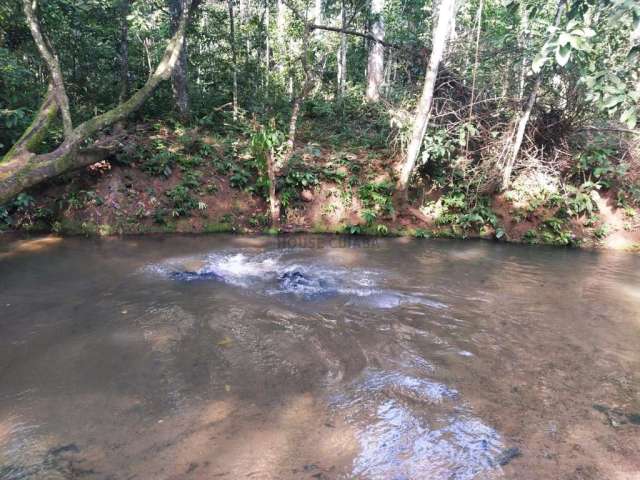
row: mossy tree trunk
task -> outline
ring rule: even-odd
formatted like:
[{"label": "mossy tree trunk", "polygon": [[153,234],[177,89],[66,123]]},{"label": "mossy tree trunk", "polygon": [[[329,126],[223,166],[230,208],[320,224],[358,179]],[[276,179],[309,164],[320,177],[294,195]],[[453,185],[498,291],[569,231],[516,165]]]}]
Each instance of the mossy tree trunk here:
[{"label": "mossy tree trunk", "polygon": [[100,149],[79,150],[80,145],[86,140],[106,127],[124,119],[143,105],[146,100],[163,80],[169,79],[180,55],[183,46],[188,15],[191,5],[191,0],[187,0],[175,33],[169,41],[161,60],[145,84],[128,99],[107,112],[89,119],[67,132],[65,127],[65,137],[61,144],[49,153],[41,154],[32,153],[33,148],[45,134],[49,125],[59,108],[63,111],[63,120],[69,105],[59,98],[67,98],[56,58],[49,46],[44,44],[43,38],[36,20],[33,0],[24,0],[24,8],[34,39],[45,47],[39,49],[49,67],[51,80],[49,90],[39,111],[31,125],[0,162],[0,204],[4,203],[22,191],[41,182],[71,170],[85,166],[100,160],[102,156]]}]

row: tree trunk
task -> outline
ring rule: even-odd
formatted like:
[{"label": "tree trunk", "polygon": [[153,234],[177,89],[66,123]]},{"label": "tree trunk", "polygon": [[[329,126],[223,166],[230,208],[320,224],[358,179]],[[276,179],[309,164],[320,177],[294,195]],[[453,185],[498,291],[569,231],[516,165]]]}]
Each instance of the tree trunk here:
[{"label": "tree trunk", "polygon": [[295,145],[295,141],[297,130],[297,123],[300,110],[302,103],[313,88],[313,75],[309,68],[308,59],[308,51],[309,37],[311,32],[309,24],[306,24],[303,36],[302,55],[301,55],[304,79],[298,94],[294,97],[289,125],[289,131],[284,153],[281,159],[281,163],[275,167],[278,170],[289,161],[293,152]]},{"label": "tree trunk", "polygon": [[266,155],[267,165],[267,170],[269,182],[269,202],[271,221],[271,227],[278,228],[280,224],[280,204],[276,194],[277,178],[276,165],[273,152],[269,150]]},{"label": "tree trunk", "polygon": [[522,51],[521,55],[522,55],[519,78],[519,89],[518,91],[520,100],[524,97],[524,91],[526,72],[526,52],[528,33],[527,31],[529,22],[528,15],[528,11],[525,4],[521,4],[520,8],[521,10],[521,34],[519,37],[519,43]]},{"label": "tree trunk", "polygon": [[125,101],[129,93],[130,84],[129,69],[128,38],[128,22],[127,18],[130,10],[131,0],[122,0],[120,8],[121,23],[119,56],[120,66],[120,87],[119,102],[121,103]]},{"label": "tree trunk", "polygon": [[347,26],[346,24],[347,20],[345,0],[341,0],[341,22],[343,31],[340,35],[340,45],[338,55],[337,69],[338,73],[337,77],[338,97],[341,102],[344,97],[346,88],[347,68],[347,35],[344,31]]},{"label": "tree trunk", "polygon": [[380,95],[380,89],[384,80],[384,47],[383,42],[385,33],[383,17],[384,0],[372,0],[371,5],[371,15],[374,17],[371,32],[376,41],[372,42],[369,52],[367,67],[367,82],[366,97],[367,101],[374,102],[379,101]]},{"label": "tree trunk", "polygon": [[11,158],[18,152],[25,150],[32,151],[38,146],[43,139],[51,123],[55,118],[59,110],[59,107],[55,97],[53,85],[49,84],[46,96],[38,112],[30,125],[12,147],[4,156],[5,160]]},{"label": "tree trunk", "polygon": [[[44,154],[36,154],[31,151],[37,139],[46,133],[47,126],[58,107],[51,104],[54,97],[58,103],[57,86],[52,85],[34,121],[16,144],[4,157],[0,163],[0,204],[4,203],[25,189],[73,169],[83,167],[101,159],[100,151],[95,149],[91,150],[78,151],[81,144],[90,137],[104,128],[121,120],[139,108],[155,90],[160,82],[169,79],[177,62],[183,45],[187,21],[187,13],[183,13],[175,33],[168,43],[162,59],[143,87],[134,93],[129,99],[103,114],[94,117],[75,127],[54,151]],[[29,7],[24,7],[28,17],[34,11]],[[60,77],[60,86],[64,94],[64,85]],[[186,7],[191,5],[191,0],[185,0]],[[25,0],[26,5],[32,0]],[[188,13],[188,7],[183,10]],[[29,23],[36,19],[32,17]]]},{"label": "tree trunk", "polygon": [[270,41],[270,36],[269,32],[270,26],[270,6],[268,0],[265,3],[265,70],[265,98],[269,99],[270,77],[271,52]]},{"label": "tree trunk", "polygon": [[[519,118],[515,136],[512,147],[503,170],[501,189],[506,190],[510,184],[511,175],[523,141],[527,125],[537,98],[543,79],[542,68],[536,75],[533,86],[524,109]],[[560,0],[557,7],[554,23],[554,28],[557,29],[560,23],[565,0]]]},{"label": "tree trunk", "polygon": [[406,202],[409,182],[419,154],[430,116],[435,86],[439,68],[447,43],[451,23],[455,15],[455,0],[442,0],[440,4],[437,25],[432,38],[432,50],[421,97],[416,111],[411,138],[397,185],[397,196],[401,201]]},{"label": "tree trunk", "polygon": [[229,20],[230,24],[229,37],[232,59],[232,95],[233,115],[233,119],[236,120],[238,111],[238,85],[237,76],[238,72],[236,47],[235,32],[235,20],[233,4],[234,0],[228,0]]},{"label": "tree trunk", "polygon": [[[182,121],[188,121],[190,118],[190,104],[188,90],[188,74],[187,51],[186,40],[180,52],[178,60],[171,77],[172,88],[176,109],[179,116]],[[184,12],[187,8],[185,0],[170,0],[171,33],[174,34],[178,28],[179,20]]]},{"label": "tree trunk", "polygon": [[322,0],[315,0],[314,9],[313,15],[314,21],[313,23],[320,24],[322,24],[323,19],[322,14]]},{"label": "tree trunk", "polygon": [[51,46],[42,33],[36,16],[37,0],[23,0],[23,8],[31,33],[39,52],[46,64],[50,75],[52,91],[61,112],[65,137],[70,137],[73,127],[70,115],[69,102],[64,85],[58,58]]}]

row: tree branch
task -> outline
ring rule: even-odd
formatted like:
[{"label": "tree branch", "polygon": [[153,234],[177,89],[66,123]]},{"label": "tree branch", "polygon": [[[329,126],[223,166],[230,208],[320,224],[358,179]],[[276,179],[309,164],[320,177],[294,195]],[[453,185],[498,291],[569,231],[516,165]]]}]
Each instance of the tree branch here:
[{"label": "tree branch", "polygon": [[409,49],[410,47],[406,45],[389,43],[374,36],[370,34],[360,32],[352,30],[329,26],[320,25],[314,24],[309,25],[310,30],[322,30],[336,32],[368,39],[374,42],[381,44],[386,47],[400,49]]},{"label": "tree branch", "polygon": [[[161,81],[169,78],[180,54],[183,44],[191,0],[186,0],[186,6],[180,18],[177,30],[168,43],[162,59],[143,87],[134,93],[129,99],[103,114],[94,117],[76,127],[54,151],[44,154],[34,154],[26,148],[22,148],[11,155],[6,155],[0,165],[0,205],[25,189],[70,170],[92,164],[96,155],[78,155],[78,147],[88,138],[102,129],[124,118],[139,108],[153,92]],[[51,107],[46,108],[47,99],[40,111],[51,111]]]},{"label": "tree branch", "polygon": [[283,0],[283,2],[294,14],[297,17],[302,21],[309,30],[323,30],[346,34],[368,39],[381,44],[387,47],[401,49],[407,49],[407,45],[389,43],[377,38],[372,35],[352,30],[329,26],[314,24],[307,22],[306,17],[294,6],[287,0]]},{"label": "tree branch", "polygon": [[23,0],[23,9],[33,38],[40,53],[48,68],[53,88],[53,92],[61,112],[63,123],[65,137],[69,137],[72,133],[73,127],[70,115],[69,104],[57,55],[48,47],[41,31],[40,26],[35,15],[35,10],[37,7],[37,0]]},{"label": "tree branch", "polygon": [[40,143],[47,131],[49,126],[57,114],[59,107],[56,101],[53,87],[50,83],[44,100],[41,105],[32,122],[3,158],[8,159],[24,151],[31,151]]}]

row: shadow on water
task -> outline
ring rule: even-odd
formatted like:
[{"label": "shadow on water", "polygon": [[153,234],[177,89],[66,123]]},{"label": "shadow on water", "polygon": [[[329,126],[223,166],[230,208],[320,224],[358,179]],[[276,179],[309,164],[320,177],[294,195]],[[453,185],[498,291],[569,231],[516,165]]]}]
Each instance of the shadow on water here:
[{"label": "shadow on water", "polygon": [[103,241],[67,239],[45,250],[0,257],[0,479],[39,478],[273,478],[360,479],[628,478],[639,470],[640,427],[632,421],[640,410],[639,382],[640,288],[637,257],[479,243],[384,240],[357,245],[340,237],[288,237],[285,243],[272,237],[213,237],[135,238]]}]

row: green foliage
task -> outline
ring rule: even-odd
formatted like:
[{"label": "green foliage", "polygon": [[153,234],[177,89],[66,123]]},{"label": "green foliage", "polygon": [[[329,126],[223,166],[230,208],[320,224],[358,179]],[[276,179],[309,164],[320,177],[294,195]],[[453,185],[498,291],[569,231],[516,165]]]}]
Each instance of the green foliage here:
[{"label": "green foliage", "polygon": [[579,187],[574,187],[570,185],[565,186],[567,194],[564,198],[565,209],[569,216],[577,216],[584,214],[591,216],[594,211],[598,209],[591,195],[591,191],[596,190],[596,185],[589,182],[587,182]]},{"label": "green foliage", "polygon": [[277,154],[276,150],[280,148],[284,141],[285,136],[280,130],[276,128],[276,123],[273,118],[267,126],[261,126],[258,130],[253,132],[250,138],[250,146],[253,157],[253,165],[257,172],[257,176],[256,183],[254,187],[255,191],[265,197],[267,196],[270,183],[268,169],[268,157],[271,157],[271,162],[275,163]]},{"label": "green foliage", "polygon": [[246,170],[238,166],[233,168],[233,172],[229,179],[230,185],[234,188],[241,190],[245,189],[248,185],[250,177],[250,173]]},{"label": "green foliage", "polygon": [[534,234],[529,234],[530,230],[525,236],[525,240],[529,240],[532,243],[540,243],[552,245],[566,246],[575,245],[579,242],[563,219],[552,217],[545,220]]},{"label": "green foliage", "polygon": [[355,224],[348,224],[344,226],[342,232],[351,235],[359,235],[363,233],[363,229],[362,226]]},{"label": "green foliage", "polygon": [[385,236],[386,235],[389,233],[389,230],[387,226],[382,224],[380,224],[376,226],[376,230],[377,234]]},{"label": "green foliage", "polygon": [[362,216],[367,225],[369,225],[373,223],[376,219],[377,218],[377,214],[374,210],[370,209],[364,209],[362,212]]},{"label": "green foliage", "polygon": [[384,181],[382,182],[369,182],[359,188],[357,194],[364,208],[376,214],[392,214],[394,211],[392,195],[394,190],[394,185],[389,182]]},{"label": "green foliage", "polygon": [[236,231],[234,227],[231,223],[227,222],[219,222],[217,223],[205,223],[203,231],[206,233],[224,233]]},{"label": "green foliage", "polygon": [[[636,128],[640,98],[638,30],[640,7],[632,0],[568,2],[554,26],[558,2],[485,2],[481,25],[477,24],[478,2],[461,2],[455,24],[460,40],[448,46],[447,69],[440,76],[427,131],[423,139],[414,185],[427,191],[445,193],[437,208],[436,222],[458,232],[495,229],[496,236],[505,236],[488,201],[513,140],[511,130],[539,72],[541,84],[513,175],[529,168],[544,170],[558,189],[530,195],[528,205],[518,207],[518,220],[541,218],[547,209],[558,218],[592,218],[596,209],[594,191],[612,189],[621,208],[640,204],[640,186],[631,184],[632,173],[620,159],[634,159],[628,135],[619,130]],[[291,163],[278,172],[277,189],[284,208],[294,205],[303,189],[312,189],[322,180],[338,183],[343,204],[351,207],[354,194],[361,201],[364,227],[373,229],[393,212],[393,182],[370,182],[405,152],[426,67],[424,55],[398,55],[390,50],[381,102],[363,102],[369,44],[348,35],[347,84],[339,95],[336,83],[338,64],[337,51],[339,36],[331,34],[312,35],[306,52],[302,52],[304,25],[292,14],[275,23],[275,4],[247,3],[246,14],[236,20],[234,63],[229,38],[229,11],[223,2],[202,2],[190,26],[188,60],[188,78],[192,120],[177,119],[170,86],[165,82],[145,103],[142,109],[128,118],[126,145],[111,159],[116,165],[137,165],[152,176],[180,178],[180,184],[166,194],[178,216],[197,208],[195,194],[216,194],[218,185],[208,181],[210,170],[229,177],[230,186],[265,197],[270,187],[266,156],[281,160],[292,100],[304,91],[298,123],[297,147]],[[114,58],[119,59],[120,1],[73,2],[56,0],[40,3],[37,16],[47,39],[57,50],[75,125],[117,105],[121,86]],[[31,38],[20,4],[14,1],[0,6],[0,152],[6,152],[28,126],[47,88],[46,69]],[[164,47],[171,30],[169,13],[160,2],[133,2],[128,17],[130,94],[143,85]],[[391,43],[429,50],[438,2],[385,2],[385,39]],[[22,198],[0,210],[0,224],[38,216],[36,205]],[[368,7],[347,1],[346,12],[355,31],[372,22]],[[102,201],[86,192],[72,192],[57,205],[77,210]],[[49,151],[63,140],[58,117],[37,151]],[[324,2],[323,15],[329,24],[338,24],[339,5]],[[234,71],[237,75],[239,111],[231,112]],[[543,225],[555,243],[565,240],[553,225]],[[473,39],[478,30],[482,33],[478,53]],[[142,142],[128,142],[138,134],[149,137]],[[117,140],[118,128],[103,132]],[[304,85],[310,74],[314,85]],[[338,160],[326,162],[325,154]],[[129,196],[137,195],[128,184]]]},{"label": "green foliage", "polygon": [[488,197],[470,198],[463,192],[454,190],[442,196],[439,202],[441,208],[435,207],[437,212],[435,222],[438,225],[450,225],[456,227],[460,227],[465,231],[473,230],[480,231],[483,226],[488,225],[494,228],[498,228],[498,220],[495,214],[490,207],[490,203]]},{"label": "green foliage", "polygon": [[595,183],[605,188],[610,188],[613,181],[623,176],[626,170],[625,165],[614,165],[611,160],[613,156],[616,152],[610,148],[599,148],[589,148],[577,155],[577,161],[574,167],[574,171],[577,176],[581,177],[584,183],[589,182]]},{"label": "green foliage", "polygon": [[13,200],[13,206],[16,210],[21,211],[26,211],[30,209],[30,208],[34,206],[35,202],[33,197],[25,193],[21,193]]},{"label": "green foliage", "polygon": [[189,188],[183,185],[178,185],[166,192],[167,197],[171,200],[172,208],[172,216],[176,217],[181,216],[189,216],[192,210],[198,208],[198,202],[191,194]]},{"label": "green foliage", "polygon": [[280,192],[280,200],[281,204],[284,208],[288,208],[292,202],[298,199],[300,192],[304,189],[313,187],[319,184],[319,180],[318,175],[311,169],[307,168],[299,162],[292,163],[285,176],[279,179],[277,187]]},{"label": "green foliage", "polygon": [[601,240],[605,238],[609,233],[609,226],[606,224],[605,224],[598,226],[593,232],[594,236],[598,239]]},{"label": "green foliage", "polygon": [[167,179],[171,175],[175,166],[177,158],[176,154],[168,150],[161,150],[161,151],[144,160],[142,164],[142,169],[149,174],[157,176],[163,176]]},{"label": "green foliage", "polygon": [[156,208],[152,214],[153,222],[159,225],[165,225],[167,222],[167,217],[170,213],[167,209],[163,208]]},{"label": "green foliage", "polygon": [[182,176],[182,185],[190,189],[196,189],[200,187],[201,181],[202,173],[197,171],[185,171]]},{"label": "green foliage", "polygon": [[416,228],[414,235],[417,238],[430,238],[431,235],[429,231],[424,229],[419,229],[421,228],[417,229]]},{"label": "green foliage", "polygon": [[0,229],[5,229],[10,227],[13,223],[13,219],[12,219],[8,209],[4,206],[0,206]]}]

